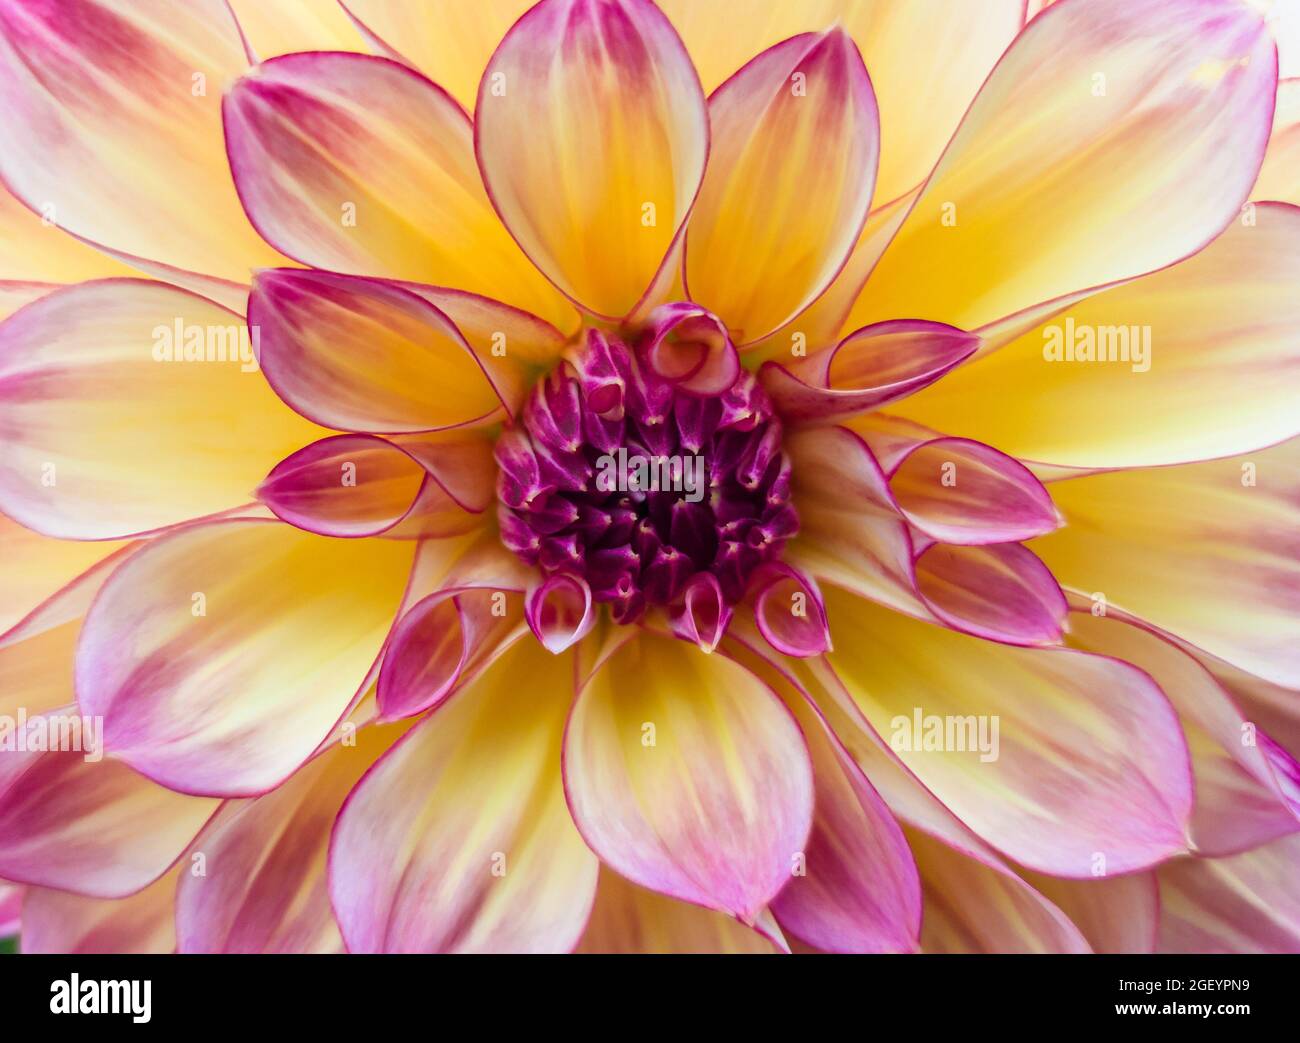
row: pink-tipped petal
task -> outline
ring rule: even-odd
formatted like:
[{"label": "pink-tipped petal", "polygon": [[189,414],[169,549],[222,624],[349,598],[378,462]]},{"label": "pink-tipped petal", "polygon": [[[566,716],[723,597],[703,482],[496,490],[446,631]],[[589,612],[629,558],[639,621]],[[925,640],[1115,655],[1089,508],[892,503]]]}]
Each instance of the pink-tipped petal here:
[{"label": "pink-tipped petal", "polygon": [[1026,646],[1056,644],[1061,640],[1068,609],[1066,598],[1050,571],[1031,551],[1016,543],[975,546],[932,545],[918,556],[915,566],[918,593],[937,618],[953,628],[988,640]]},{"label": "pink-tipped petal", "polygon": [[755,619],[762,635],[774,649],[784,654],[799,657],[817,656],[831,649],[831,641],[823,599],[816,582],[811,577],[784,563],[774,563],[757,579],[754,606]]},{"label": "pink-tipped petal", "polygon": [[850,254],[869,210],[879,153],[879,116],[871,83],[854,40],[838,26],[823,32],[797,35],[757,55],[709,97],[709,118],[713,133],[709,166],[687,236],[685,278],[689,295],[720,316],[742,344],[757,341],[800,313],[829,285]]},{"label": "pink-tipped petal", "polygon": [[548,651],[558,655],[583,638],[595,624],[596,612],[590,587],[583,578],[561,573],[547,577],[528,592],[525,607],[525,619],[536,637]]},{"label": "pink-tipped petal", "polygon": [[[1055,4],[1021,31],[985,82],[894,240],[875,268],[848,321],[847,329],[903,314],[972,329],[1057,298],[1161,269],[1202,249],[1236,217],[1255,179],[1270,131],[1277,77],[1275,46],[1257,9],[1238,0],[1170,0],[1157,4],[1134,4],[1128,0]],[[1043,214],[1057,215],[1050,236],[1042,233]]]},{"label": "pink-tipped petal", "polygon": [[813,762],[815,782],[814,822],[803,861],[771,905],[782,927],[805,942],[827,952],[914,952],[918,947],[922,914],[920,881],[905,836],[884,802],[822,718],[801,695],[786,701],[801,725]]},{"label": "pink-tipped petal", "polygon": [[523,640],[470,686],[426,716],[366,774],[343,805],[332,835],[329,870],[331,899],[346,943],[351,952],[563,952],[573,947],[582,933],[595,893],[598,863],[574,829],[564,799],[558,769],[565,712],[572,683],[572,663]]},{"label": "pink-tipped petal", "polygon": [[381,57],[333,52],[289,54],[262,63],[231,87],[222,105],[230,166],[246,212],[263,236],[285,254],[312,267],[359,275],[411,280],[492,295],[562,325],[573,325],[573,310],[544,282],[497,220],[485,193],[474,161],[471,123],[464,111],[435,85],[410,68]]},{"label": "pink-tipped petal", "polygon": [[943,377],[978,350],[978,336],[938,323],[901,320],[876,324],[851,333],[835,346],[790,366],[775,362],[765,363],[761,371],[764,384],[783,419],[793,422],[825,422],[862,413],[913,393]]},{"label": "pink-tipped petal", "polygon": [[602,861],[632,881],[667,895],[726,912],[751,923],[786,881],[797,853],[804,850],[812,815],[812,778],[808,752],[796,723],[774,694],[744,668],[719,656],[705,656],[685,643],[643,634],[617,651],[578,695],[567,727],[564,764],[565,786],[575,823]]},{"label": "pink-tipped petal", "polygon": [[[184,285],[200,285],[186,273],[220,277],[228,288],[247,281],[250,268],[283,260],[259,239],[240,209],[222,145],[220,108],[223,91],[249,64],[238,27],[224,0],[200,0],[180,6],[164,0],[64,0],[36,3],[8,0],[0,4],[0,106],[6,117],[0,127],[0,179],[44,222],[47,234],[66,232],[108,248],[140,268],[167,274]],[[78,277],[113,274],[104,267]]]},{"label": "pink-tipped petal", "polygon": [[716,649],[727,629],[734,610],[726,602],[717,577],[711,573],[697,573],[688,583],[682,594],[680,606],[675,606],[671,614],[672,631],[679,637],[695,644],[708,654]]},{"label": "pink-tipped petal", "polygon": [[250,322],[261,331],[261,364],[267,380],[291,407],[322,424],[340,429],[381,432],[412,432],[457,427],[484,421],[499,414],[503,401],[492,372],[446,315],[417,295],[390,282],[312,271],[277,269],[258,273],[249,302]]},{"label": "pink-tipped petal", "polygon": [[196,953],[341,953],[343,944],[331,907],[325,870],[329,838],[340,806],[360,777],[402,733],[401,727],[359,727],[346,742],[338,743],[302,767],[285,784],[256,799],[226,802],[195,844],[206,860],[203,874],[182,873],[176,895],[177,951]]},{"label": "pink-tipped petal", "polygon": [[690,212],[704,172],[709,130],[703,94],[686,52],[668,21],[649,0],[542,0],[507,32],[484,72],[475,112],[476,149],[483,180],[501,219],[539,269],[568,297],[600,315],[619,318],[633,311],[659,273]]},{"label": "pink-tipped petal", "polygon": [[[1119,660],[1063,648],[1019,648],[976,638],[893,613],[858,598],[828,590],[828,612],[837,649],[828,658],[857,707],[921,781],[979,836],[1022,865],[1055,875],[1085,877],[1144,869],[1187,848],[1186,830],[1192,803],[1192,784],[1187,747],[1174,710],[1150,676]],[[1008,790],[1021,794],[1024,800],[1006,801]],[[1145,737],[1139,747],[1131,741],[1134,733]]]},{"label": "pink-tipped petal", "polygon": [[658,307],[648,316],[646,338],[641,348],[651,370],[683,391],[704,396],[716,395],[731,387],[739,373],[740,365],[738,353],[721,321],[699,306],[686,302],[675,302]]},{"label": "pink-tipped petal", "polygon": [[136,534],[237,508],[250,502],[250,492],[275,462],[323,433],[279,403],[256,368],[256,335],[243,318],[193,294],[162,283],[115,279],[70,286],[45,296],[6,321],[0,331],[0,510],[25,526],[63,539],[104,539]]},{"label": "pink-tipped petal", "polygon": [[439,704],[519,635],[519,624],[523,618],[521,592],[492,586],[447,586],[413,605],[395,627],[378,679],[378,705],[382,717],[389,720],[412,716]]},{"label": "pink-tipped petal", "polygon": [[273,521],[230,521],[188,527],[154,541],[114,573],[88,614],[77,652],[76,685],[82,712],[103,716],[105,748],[151,778],[184,792],[230,796],[260,793],[278,784],[311,754],[366,685],[401,602],[412,564],[414,544],[409,541],[328,539]]}]

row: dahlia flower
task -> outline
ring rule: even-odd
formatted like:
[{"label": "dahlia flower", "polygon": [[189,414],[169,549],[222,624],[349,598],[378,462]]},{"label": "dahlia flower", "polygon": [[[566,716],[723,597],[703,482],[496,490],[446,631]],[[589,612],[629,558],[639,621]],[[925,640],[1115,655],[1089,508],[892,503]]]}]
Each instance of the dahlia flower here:
[{"label": "dahlia flower", "polygon": [[343,0],[0,0],[0,860],[0,922],[30,951],[1272,951],[1300,949],[1300,410],[1300,70],[1292,10],[1236,0],[659,0]]}]

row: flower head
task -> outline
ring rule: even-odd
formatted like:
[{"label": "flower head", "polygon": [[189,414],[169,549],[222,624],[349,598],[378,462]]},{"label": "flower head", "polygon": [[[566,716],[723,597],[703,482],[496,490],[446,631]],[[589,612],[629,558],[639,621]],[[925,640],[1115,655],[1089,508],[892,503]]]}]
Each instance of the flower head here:
[{"label": "flower head", "polygon": [[21,249],[0,255],[0,545],[0,879],[0,931],[21,912],[24,948],[273,951],[829,950],[838,951],[1300,949],[1300,925],[1281,897],[1300,857],[1295,695],[1300,686],[1297,365],[1300,198],[1293,178],[1296,100],[1265,16],[1242,0],[897,2],[760,4],[739,19],[692,0],[512,0],[462,12],[401,0],[352,0],[333,17],[287,4],[273,23],[255,2],[0,1],[0,219]]}]

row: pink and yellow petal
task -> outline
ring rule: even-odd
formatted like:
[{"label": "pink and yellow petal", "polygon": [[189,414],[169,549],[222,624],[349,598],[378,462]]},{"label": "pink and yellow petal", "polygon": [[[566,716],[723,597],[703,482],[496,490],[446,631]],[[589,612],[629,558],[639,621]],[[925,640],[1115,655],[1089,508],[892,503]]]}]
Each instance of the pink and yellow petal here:
[{"label": "pink and yellow petal", "polygon": [[329,870],[332,901],[348,949],[355,952],[564,952],[576,945],[589,913],[596,886],[597,862],[572,826],[560,781],[561,740],[573,666],[567,658],[554,657],[529,642],[521,642],[478,680],[422,720],[368,772],[345,802],[332,835]]},{"label": "pink and yellow petal", "polygon": [[498,222],[482,186],[473,151],[473,127],[462,108],[411,68],[381,57],[332,52],[284,55],[261,63],[229,90],[223,106],[230,164],[245,210],[263,236],[288,256],[315,267],[354,274],[404,279],[493,295],[566,327],[575,325],[572,309],[547,285]]},{"label": "pink and yellow petal", "polygon": [[69,0],[36,6],[16,0],[0,5],[0,94],[7,117],[0,131],[0,175],[10,190],[31,209],[65,230],[115,252],[134,265],[156,273],[169,267],[244,284],[253,267],[274,263],[278,255],[263,243],[241,213],[222,146],[220,104],[222,92],[249,64],[243,42],[227,3],[205,0],[181,7],[161,0]]},{"label": "pink and yellow petal", "polygon": [[868,214],[879,152],[879,115],[867,71],[852,39],[840,28],[823,33],[798,35],[758,55],[708,99],[712,135],[709,164],[686,240],[685,278],[688,294],[726,322],[738,344],[758,341],[800,313],[828,286],[849,256]]},{"label": "pink and yellow petal", "polygon": [[660,271],[696,199],[709,149],[709,129],[703,94],[685,50],[668,21],[649,0],[544,0],[519,20],[502,41],[485,69],[475,112],[476,150],[485,185],[503,222],[538,268],[567,296],[599,315],[618,318],[632,312]]},{"label": "pink and yellow petal", "polygon": [[400,606],[412,566],[415,545],[410,541],[329,539],[275,521],[226,521],[188,527],[153,542],[114,574],[88,615],[77,653],[77,689],[83,711],[104,717],[105,748],[152,778],[181,791],[233,796],[258,794],[276,786],[306,759],[365,689]]},{"label": "pink and yellow petal", "polygon": [[187,861],[183,861],[151,885],[126,898],[110,899],[87,897],[69,892],[44,888],[28,888],[24,904],[22,943],[23,951],[29,953],[86,954],[171,954],[176,948],[174,905],[178,879],[193,869]]},{"label": "pink and yellow petal", "polygon": [[228,0],[248,47],[255,59],[267,59],[281,54],[306,51],[363,51],[367,48],[363,36],[339,0],[297,0],[269,4],[261,0]]},{"label": "pink and yellow petal", "polygon": [[257,482],[276,461],[321,433],[278,401],[257,368],[252,337],[243,318],[191,293],[164,284],[135,280],[106,280],[64,288],[27,307],[0,327],[0,444],[0,509],[25,526],[60,539],[109,539],[152,530],[246,505]]},{"label": "pink and yellow petal", "polygon": [[808,751],[795,720],[772,692],[742,666],[682,642],[643,634],[610,657],[576,698],[565,739],[565,786],[576,824],[603,862],[634,882],[666,895],[725,912],[751,922],[788,879],[807,840],[812,818],[812,776]]},{"label": "pink and yellow petal", "polygon": [[[1158,269],[1200,250],[1236,216],[1255,179],[1270,131],[1277,74],[1275,47],[1258,12],[1234,0],[1175,0],[1161,5],[1134,5],[1125,0],[1056,4],[1024,28],[987,80],[855,307],[846,328],[904,315],[974,328],[1054,299]],[[1052,214],[1052,235],[1040,235],[1043,214]]]}]

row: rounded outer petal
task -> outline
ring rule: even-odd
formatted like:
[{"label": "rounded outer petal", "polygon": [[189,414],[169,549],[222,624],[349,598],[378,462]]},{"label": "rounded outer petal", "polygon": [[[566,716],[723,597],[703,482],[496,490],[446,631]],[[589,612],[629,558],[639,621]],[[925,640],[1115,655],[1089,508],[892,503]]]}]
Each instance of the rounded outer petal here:
[{"label": "rounded outer petal", "polygon": [[253,800],[227,801],[195,843],[194,850],[204,855],[204,874],[182,873],[176,897],[177,943],[180,952],[340,952],[344,946],[330,906],[326,868],[329,839],[340,805],[361,776],[403,731],[401,727],[360,727],[348,742],[336,744],[299,769],[285,784]]},{"label": "rounded outer petal", "polygon": [[[999,62],[978,95],[846,324],[848,329],[902,314],[974,328],[1055,298],[1159,269],[1202,248],[1234,218],[1255,180],[1270,130],[1277,76],[1276,50],[1258,12],[1236,0],[1177,0],[1155,5],[1116,0],[1056,4],[1027,26]],[[1040,235],[1043,214],[1052,214],[1052,235]]]},{"label": "rounded outer petal", "polygon": [[142,280],[107,280],[68,287],[27,306],[0,329],[0,509],[25,526],[61,538],[102,539],[134,534],[233,509],[249,502],[253,488],[274,462],[321,432],[278,402],[257,369],[253,339],[242,318],[185,290]]},{"label": "rounded outer petal", "polygon": [[316,268],[444,285],[501,298],[558,323],[573,325],[573,312],[531,266],[493,214],[475,164],[470,120],[458,105],[416,71],[382,57],[331,52],[284,55],[262,63],[232,87],[222,106],[231,168],[247,215],[266,239],[289,256]]},{"label": "rounded outer petal", "polygon": [[953,934],[950,927],[937,932],[934,925],[960,924],[958,951],[1021,952],[1088,952],[1088,944],[1068,918],[975,835],[908,770],[863,717],[824,660],[760,659],[762,644],[755,633],[744,634],[743,624],[729,632],[728,653],[739,654],[742,662],[780,691],[787,702],[799,697],[809,701],[834,734],[835,743],[870,780],[902,826],[921,872],[924,891],[923,927],[928,924],[930,948],[936,947],[935,934]]},{"label": "rounded outer petal", "polygon": [[150,777],[183,792],[236,796],[256,794],[276,786],[310,755],[365,688],[401,604],[413,561],[414,544],[408,541],[327,539],[273,521],[228,521],[188,527],[159,539],[131,558],[104,586],[88,615],[77,652],[76,683],[82,712],[103,716],[105,748]]},{"label": "rounded outer petal", "polygon": [[601,870],[593,912],[575,952],[590,954],[776,954],[779,950],[757,930],[719,912],[669,898],[633,884],[606,868]]},{"label": "rounded outer petal", "polygon": [[249,322],[261,335],[260,361],[267,380],[292,408],[320,423],[341,429],[388,432],[418,432],[473,425],[499,418],[503,403],[511,398],[507,370],[491,369],[446,314],[417,294],[390,282],[314,271],[280,269],[258,273],[249,302]]},{"label": "rounded outer petal", "polygon": [[824,721],[807,700],[798,695],[786,702],[802,726],[814,765],[815,791],[814,821],[802,865],[771,904],[781,926],[807,943],[827,952],[916,952],[922,913],[920,881],[906,839],[885,803]]},{"label": "rounded outer petal", "polygon": [[758,55],[709,97],[709,119],[713,134],[710,160],[686,242],[685,277],[688,294],[722,318],[740,343],[756,342],[801,312],[831,283],[854,247],[869,211],[879,151],[879,115],[870,81],[855,43],[841,28],[796,36]]},{"label": "rounded outer petal", "polygon": [[1224,456],[1265,446],[1299,434],[1300,361],[1295,347],[1300,338],[1300,207],[1271,203],[1254,204],[1215,241],[1187,261],[1074,303],[999,349],[896,407],[901,416],[985,441],[1021,459],[1073,467],[1100,468],[1160,465]]},{"label": "rounded outer petal", "polygon": [[920,182],[929,172],[989,70],[1020,28],[1023,0],[983,0],[978,4],[955,4],[947,0],[809,0],[731,0],[725,12],[714,5],[693,0],[660,0],[660,4],[681,34],[707,91],[711,91],[758,53],[798,33],[823,31],[838,23],[857,43],[871,76],[881,114],[881,161],[876,198],[890,201]]},{"label": "rounded outer petal", "polygon": [[1115,656],[1146,671],[1160,684],[1178,711],[1188,739],[1196,785],[1196,801],[1189,835],[1199,855],[1224,856],[1251,848],[1285,834],[1300,831],[1300,765],[1249,718],[1214,677],[1190,655],[1141,624],[1117,617],[1109,611],[1105,617],[1077,611],[1071,615],[1070,645]]},{"label": "rounded outer petal", "polygon": [[651,285],[677,239],[698,193],[709,148],[708,116],[697,76],[675,31],[650,0],[543,0],[513,26],[493,55],[482,77],[475,114],[475,145],[484,182],[503,222],[544,274],[567,296],[600,315],[618,318],[631,312]]},{"label": "rounded outer petal", "polygon": [[[1277,200],[1300,205],[1300,78],[1279,81],[1273,129],[1259,177],[1251,194],[1253,200]],[[1300,44],[1300,32],[1296,41]]]},{"label": "rounded outer petal", "polygon": [[1068,520],[1066,526],[1032,545],[1065,587],[1095,596],[1266,680],[1288,687],[1300,687],[1300,438],[1235,458],[1179,466],[1100,474],[1053,483],[1053,498]]},{"label": "rounded outer petal", "polygon": [[789,366],[772,361],[763,364],[761,378],[782,418],[790,422],[817,422],[859,414],[914,393],[939,380],[978,350],[978,336],[938,323],[904,320],[880,323],[854,331],[836,345]]},{"label": "rounded outer petal", "polygon": [[369,771],[345,802],[332,835],[329,872],[332,902],[348,948],[354,952],[563,952],[575,946],[591,909],[599,866],[573,827],[564,800],[559,773],[564,714],[572,684],[572,662],[522,641],[479,679],[422,720]]},{"label": "rounded outer petal", "polygon": [[[960,634],[889,612],[866,601],[829,591],[827,608],[834,635],[845,634],[828,658],[860,711],[889,741],[902,761],[979,836],[1022,865],[1055,875],[1081,878],[1094,875],[1099,858],[1107,875],[1142,869],[1186,848],[1186,828],[1193,798],[1187,748],[1172,707],[1150,677],[1118,660],[1065,649],[1014,648]],[[1133,734],[1145,737],[1140,747],[1133,745]]]},{"label": "rounded outer petal", "polygon": [[1159,869],[1161,912],[1159,951],[1187,953],[1300,953],[1300,898],[1294,883],[1300,873],[1300,832],[1232,857],[1219,859],[1179,859]]},{"label": "rounded outer petal", "polygon": [[788,879],[796,854],[804,850],[813,812],[812,774],[808,751],[796,722],[770,689],[738,664],[680,642],[645,634],[621,647],[599,670],[575,700],[565,739],[565,787],[576,824],[603,862],[632,881],[666,895],[732,914],[750,923]]},{"label": "rounded outer petal", "polygon": [[1154,952],[1159,924],[1160,908],[1157,880],[1154,872],[1137,873],[1124,876],[1074,880],[1025,872],[1026,879],[1039,891],[1065,912],[1086,937],[1094,952],[1121,954]]},{"label": "rounded outer petal", "polygon": [[495,48],[510,28],[537,0],[494,0],[490,3],[465,4],[457,0],[340,0],[378,51],[408,63],[439,84],[467,110],[473,110],[482,74]]},{"label": "rounded outer petal", "polygon": [[278,255],[260,240],[241,212],[222,147],[219,105],[222,92],[249,64],[230,6],[220,0],[201,0],[181,6],[162,0],[65,0],[40,4],[7,0],[0,5],[0,106],[7,116],[0,128],[0,179],[32,210],[74,235],[111,249],[133,264],[158,273],[169,267],[244,283],[253,267],[277,262]]},{"label": "rounded outer petal", "polygon": [[1027,646],[1057,644],[1061,639],[1068,609],[1066,598],[1050,571],[1031,551],[1016,543],[975,546],[932,545],[916,557],[915,568],[918,594],[936,618],[954,628],[987,640]]},{"label": "rounded outer petal", "polygon": [[[277,464],[257,491],[258,498],[283,520],[308,531],[342,537],[438,538],[464,533],[483,526],[481,515],[487,504],[481,500],[462,503],[406,448],[372,435],[354,434],[333,436],[311,444]],[[479,462],[487,478],[491,473],[491,446],[485,439],[472,439],[465,446],[481,446]]]},{"label": "rounded outer petal", "polygon": [[127,954],[171,954],[176,948],[174,915],[173,911],[178,879],[191,868],[183,862],[150,886],[126,898],[114,899],[91,898],[63,891],[41,888],[29,888],[24,902],[22,944],[25,953],[90,954],[120,955]]}]

